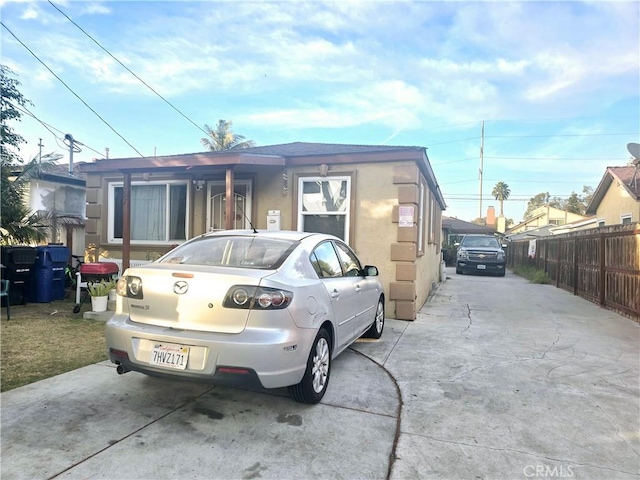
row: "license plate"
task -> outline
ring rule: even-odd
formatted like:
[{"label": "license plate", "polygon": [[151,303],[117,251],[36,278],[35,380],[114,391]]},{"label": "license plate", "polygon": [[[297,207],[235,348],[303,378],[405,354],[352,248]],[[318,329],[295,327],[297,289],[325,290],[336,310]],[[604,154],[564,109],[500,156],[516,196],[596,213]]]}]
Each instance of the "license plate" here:
[{"label": "license plate", "polygon": [[486,265],[477,265],[477,269],[482,270],[486,269]]},{"label": "license plate", "polygon": [[181,370],[186,370],[189,352],[189,347],[176,344],[167,344],[155,344],[150,356],[150,364],[153,365]]}]

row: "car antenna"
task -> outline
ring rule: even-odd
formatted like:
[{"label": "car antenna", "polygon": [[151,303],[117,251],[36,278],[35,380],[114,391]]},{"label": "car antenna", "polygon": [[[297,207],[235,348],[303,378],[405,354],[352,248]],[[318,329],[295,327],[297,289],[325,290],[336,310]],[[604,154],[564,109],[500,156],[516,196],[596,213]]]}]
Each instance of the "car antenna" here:
[{"label": "car antenna", "polygon": [[247,216],[244,211],[239,205],[238,207],[242,213],[245,219],[249,224],[254,234],[257,234],[258,232],[253,225],[251,221]]}]

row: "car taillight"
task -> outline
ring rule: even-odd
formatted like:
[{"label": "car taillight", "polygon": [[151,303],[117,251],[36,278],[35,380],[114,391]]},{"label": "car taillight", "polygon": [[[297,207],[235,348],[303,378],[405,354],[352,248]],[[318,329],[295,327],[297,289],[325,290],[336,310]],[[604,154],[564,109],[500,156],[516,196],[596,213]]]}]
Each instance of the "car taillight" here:
[{"label": "car taillight", "polygon": [[291,302],[294,293],[284,290],[270,288],[238,285],[230,288],[225,297],[223,304],[224,308],[247,309],[260,309],[264,310],[283,309],[287,307]]},{"label": "car taillight", "polygon": [[134,276],[122,276],[118,281],[116,287],[116,291],[118,295],[129,298],[139,299],[143,299],[142,279],[138,277]]}]

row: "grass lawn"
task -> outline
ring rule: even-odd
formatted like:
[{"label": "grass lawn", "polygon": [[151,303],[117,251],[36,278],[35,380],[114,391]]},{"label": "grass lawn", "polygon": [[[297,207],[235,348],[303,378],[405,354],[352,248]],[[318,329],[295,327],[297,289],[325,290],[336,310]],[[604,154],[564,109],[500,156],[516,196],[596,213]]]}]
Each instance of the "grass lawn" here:
[{"label": "grass lawn", "polygon": [[107,359],[104,335],[104,322],[82,318],[83,312],[92,309],[88,298],[77,315],[73,313],[74,299],[67,299],[48,303],[32,303],[10,306],[11,319],[7,320],[6,307],[2,307],[0,326],[0,391],[5,391]]}]

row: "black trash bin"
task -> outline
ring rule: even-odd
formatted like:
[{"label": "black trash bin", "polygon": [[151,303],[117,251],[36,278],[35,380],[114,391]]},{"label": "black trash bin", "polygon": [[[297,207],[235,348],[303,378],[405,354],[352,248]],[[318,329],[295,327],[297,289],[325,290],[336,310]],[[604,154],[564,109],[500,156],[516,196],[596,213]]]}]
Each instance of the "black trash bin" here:
[{"label": "black trash bin", "polygon": [[31,280],[31,272],[37,253],[36,248],[27,246],[2,246],[0,249],[1,262],[4,267],[2,271],[3,278],[9,280],[10,284],[9,289],[9,299],[10,305],[25,304],[30,300]]},{"label": "black trash bin", "polygon": [[32,271],[31,280],[32,292],[31,301],[38,303],[47,303],[56,300],[60,300],[64,299],[65,293],[65,269],[70,257],[70,251],[66,246],[59,245],[36,246],[37,254]]}]

